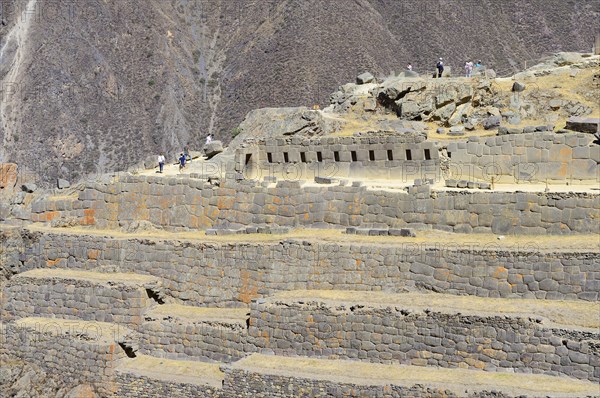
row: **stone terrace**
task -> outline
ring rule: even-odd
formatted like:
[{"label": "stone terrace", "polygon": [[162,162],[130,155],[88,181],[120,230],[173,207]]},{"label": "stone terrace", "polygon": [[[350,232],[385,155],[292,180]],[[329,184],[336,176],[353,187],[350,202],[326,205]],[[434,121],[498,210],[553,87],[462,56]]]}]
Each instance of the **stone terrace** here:
[{"label": "stone terrace", "polygon": [[[402,137],[324,137],[306,142],[298,139],[264,140],[237,152],[238,173],[227,175],[184,174],[180,176],[114,175],[87,182],[59,196],[24,196],[18,215],[23,227],[3,230],[3,283],[1,361],[31,363],[70,386],[87,385],[100,397],[294,398],[299,397],[600,397],[599,268],[600,193],[593,189],[598,177],[598,147],[590,134],[539,132],[519,134],[504,129],[497,137],[473,137],[443,144],[419,134]],[[291,164],[306,174],[313,164],[336,165],[346,174],[335,177],[320,174],[279,181]],[[244,168],[275,167],[282,175],[249,180]],[[491,161],[498,168],[491,182],[485,174]],[[539,185],[513,185],[505,179],[534,182]],[[466,176],[456,165],[472,168]],[[346,180],[358,176],[368,181]]]}]

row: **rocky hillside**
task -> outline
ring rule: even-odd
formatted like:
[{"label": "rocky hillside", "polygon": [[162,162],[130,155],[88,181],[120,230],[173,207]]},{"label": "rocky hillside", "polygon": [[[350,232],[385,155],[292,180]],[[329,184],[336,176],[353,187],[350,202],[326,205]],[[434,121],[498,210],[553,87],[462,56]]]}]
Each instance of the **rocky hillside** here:
[{"label": "rocky hillside", "polygon": [[0,161],[20,163],[49,181],[60,175],[73,180],[86,173],[122,169],[162,150],[172,157],[188,142],[199,148],[208,131],[225,141],[230,140],[234,129],[251,109],[270,106],[326,105],[330,92],[366,69],[379,76],[400,70],[410,61],[418,71],[429,74],[437,57],[444,56],[447,65],[459,68],[467,58],[479,59],[503,75],[523,68],[524,60],[534,60],[555,51],[589,51],[593,43],[593,27],[600,13],[599,1],[520,0],[494,1],[434,0],[426,3],[391,0],[238,0],[141,0],[89,2],[60,2],[36,0],[0,0],[0,82],[2,101],[0,105]]}]

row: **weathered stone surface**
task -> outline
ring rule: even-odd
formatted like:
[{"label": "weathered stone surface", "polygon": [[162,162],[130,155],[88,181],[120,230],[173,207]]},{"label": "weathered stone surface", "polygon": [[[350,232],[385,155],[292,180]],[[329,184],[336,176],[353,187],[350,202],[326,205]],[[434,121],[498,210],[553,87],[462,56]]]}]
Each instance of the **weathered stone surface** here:
[{"label": "weathered stone surface", "polygon": [[37,185],[33,183],[27,183],[22,185],[22,191],[29,193],[32,193],[36,191],[37,189]]},{"label": "weathered stone surface", "polygon": [[0,190],[4,189],[8,190],[12,190],[16,186],[18,175],[18,168],[16,164],[12,163],[0,163]]},{"label": "weathered stone surface", "polygon": [[58,179],[57,182],[57,188],[60,189],[65,189],[70,187],[70,182],[66,180],[62,179]]},{"label": "weathered stone surface", "polygon": [[519,82],[515,82],[512,87],[512,91],[515,92],[520,92],[525,91],[526,87],[527,86],[523,83]]},{"label": "weathered stone surface", "polygon": [[204,151],[208,159],[209,159],[213,157],[222,152],[224,151],[223,146],[221,141],[212,141],[212,142],[204,146]]},{"label": "weathered stone surface", "polygon": [[572,117],[567,120],[566,129],[579,132],[595,134],[600,132],[600,118]]},{"label": "weathered stone surface", "polygon": [[499,127],[501,123],[502,119],[501,116],[493,116],[486,118],[483,122],[483,127],[487,130],[488,130]]},{"label": "weathered stone surface", "polygon": [[365,84],[373,82],[374,78],[374,77],[371,73],[365,72],[357,77],[357,84]]}]

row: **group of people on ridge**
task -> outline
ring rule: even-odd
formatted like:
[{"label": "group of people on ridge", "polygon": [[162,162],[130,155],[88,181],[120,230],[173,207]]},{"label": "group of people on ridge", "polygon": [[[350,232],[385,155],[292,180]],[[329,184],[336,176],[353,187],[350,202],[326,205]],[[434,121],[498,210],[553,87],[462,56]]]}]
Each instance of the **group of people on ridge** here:
[{"label": "group of people on ridge", "polygon": [[[185,168],[187,163],[192,161],[192,157],[190,153],[189,144],[187,144],[184,148],[183,152],[179,155],[178,159],[179,169],[180,171]],[[165,164],[166,162],[166,158],[162,152],[158,157],[159,173],[163,173]],[[213,140],[213,135],[209,134],[206,138],[205,145],[210,144]]]}]

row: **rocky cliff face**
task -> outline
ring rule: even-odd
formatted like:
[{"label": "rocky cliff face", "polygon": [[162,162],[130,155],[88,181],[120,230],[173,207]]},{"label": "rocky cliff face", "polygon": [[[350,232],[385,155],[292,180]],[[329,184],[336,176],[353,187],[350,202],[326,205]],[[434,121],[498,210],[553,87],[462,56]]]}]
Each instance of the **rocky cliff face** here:
[{"label": "rocky cliff face", "polygon": [[194,0],[150,0],[67,2],[36,0],[1,0],[0,47],[0,78],[2,102],[0,106],[0,161],[14,161],[43,176],[47,182],[59,176],[75,179],[86,173],[123,169],[145,157],[163,151],[173,157],[188,141],[194,149],[200,147],[205,135],[211,132],[224,141],[231,139],[231,133],[250,109],[271,106],[309,106],[326,103],[330,93],[365,69],[382,76],[401,69],[410,61],[417,71],[429,73],[437,57],[443,56],[449,66],[460,67],[466,58],[481,59],[502,74],[524,67],[523,62],[558,50],[589,51],[593,44],[593,24],[600,14],[598,1],[586,0],[571,2],[537,0],[412,2],[393,0],[337,0],[331,3],[315,0],[264,0],[258,1]]}]

